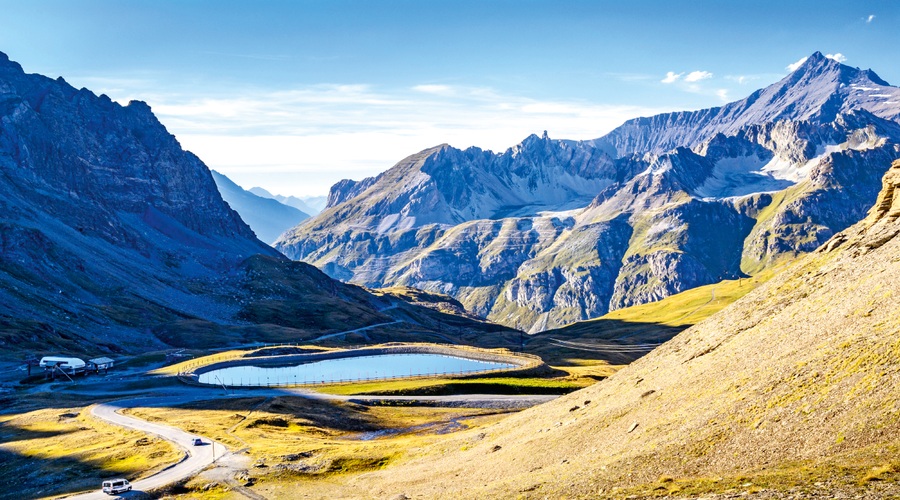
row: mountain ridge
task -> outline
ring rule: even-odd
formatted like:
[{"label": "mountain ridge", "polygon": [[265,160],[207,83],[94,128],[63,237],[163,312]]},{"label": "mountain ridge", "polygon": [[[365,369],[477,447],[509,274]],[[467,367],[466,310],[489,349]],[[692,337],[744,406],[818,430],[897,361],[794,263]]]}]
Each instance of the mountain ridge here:
[{"label": "mountain ridge", "polygon": [[[663,152],[679,147],[694,147],[718,133],[734,134],[743,127],[787,119],[804,121],[811,120],[819,124],[831,122],[838,113],[850,109],[865,109],[884,119],[897,122],[900,112],[896,107],[883,104],[900,98],[900,92],[879,77],[872,71],[849,67],[825,56],[820,52],[814,52],[800,67],[778,82],[755,92],[746,98],[721,106],[698,111],[668,113],[630,120],[603,137],[593,140],[598,147],[619,157],[640,152]],[[873,99],[865,94],[872,91],[885,96]],[[834,99],[841,93],[847,98],[843,103]]]},{"label": "mountain ridge", "polygon": [[[900,88],[885,87],[874,72],[847,67],[816,52],[794,73],[742,100],[721,107],[634,120],[594,141],[553,140],[533,135],[508,151],[491,155],[475,148],[464,151],[443,145],[414,154],[379,176],[359,181],[343,181],[333,186],[326,211],[287,233],[275,245],[285,255],[317,265],[333,277],[374,287],[404,285],[452,295],[472,312],[496,322],[534,332],[601,315],[613,309],[659,299],[690,288],[752,273],[812,249],[860,218],[879,191],[884,166],[900,156],[900,124],[892,119],[900,110],[885,95],[900,95]],[[621,156],[625,144],[639,145],[647,150]],[[653,148],[670,142],[678,146],[663,152]],[[666,138],[662,125],[672,125],[673,135]],[[575,190],[564,179],[568,176],[579,181]]]}]

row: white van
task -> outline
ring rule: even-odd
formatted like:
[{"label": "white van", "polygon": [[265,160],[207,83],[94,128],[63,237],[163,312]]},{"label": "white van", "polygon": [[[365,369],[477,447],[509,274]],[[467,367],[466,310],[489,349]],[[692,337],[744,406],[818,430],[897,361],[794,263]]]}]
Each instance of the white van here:
[{"label": "white van", "polygon": [[102,491],[107,494],[111,495],[126,492],[131,490],[132,486],[127,479],[115,479],[103,481],[102,486]]}]

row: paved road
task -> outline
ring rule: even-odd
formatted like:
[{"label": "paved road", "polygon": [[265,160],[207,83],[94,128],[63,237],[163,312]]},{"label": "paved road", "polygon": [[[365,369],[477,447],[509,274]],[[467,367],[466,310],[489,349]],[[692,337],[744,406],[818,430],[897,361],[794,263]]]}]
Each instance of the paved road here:
[{"label": "paved road", "polygon": [[[290,396],[333,401],[413,401],[454,406],[493,407],[529,407],[555,399],[557,395],[463,395],[441,396],[351,396],[326,394],[304,389],[285,388],[279,389],[258,388],[254,389],[229,390],[227,394],[212,388],[183,387],[165,396],[131,398],[95,405],[92,411],[93,416],[116,425],[153,434],[175,443],[185,451],[186,458],[170,467],[145,479],[133,482],[133,491],[119,496],[125,498],[141,496],[139,492],[160,488],[191,476],[209,465],[215,460],[229,452],[225,446],[206,437],[188,433],[177,428],[150,422],[118,413],[122,409],[133,407],[150,407],[175,406],[195,401],[249,397]],[[68,500],[96,500],[113,498],[100,491],[98,483],[98,491],[64,497]],[[192,439],[199,436],[207,444],[203,446],[192,446]]]},{"label": "paved road", "polygon": [[[151,490],[165,486],[188,477],[209,465],[216,459],[228,453],[226,447],[207,438],[202,438],[205,444],[201,446],[193,446],[192,441],[196,436],[176,428],[157,424],[116,412],[127,407],[168,406],[185,403],[192,397],[178,396],[127,399],[96,405],[92,411],[92,415],[113,424],[153,434],[172,442],[185,450],[185,457],[178,463],[145,479],[133,483],[133,491],[119,496],[123,498],[139,496],[138,492]],[[67,500],[91,500],[108,499],[112,497],[101,492],[98,485],[98,491],[67,497]]]}]

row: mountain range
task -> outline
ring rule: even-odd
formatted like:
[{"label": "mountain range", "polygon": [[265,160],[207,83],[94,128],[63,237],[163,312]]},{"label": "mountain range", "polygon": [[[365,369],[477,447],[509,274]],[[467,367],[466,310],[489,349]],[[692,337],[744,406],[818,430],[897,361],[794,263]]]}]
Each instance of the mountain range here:
[{"label": "mountain range", "polygon": [[451,295],[473,313],[498,323],[535,332],[595,317],[615,309],[653,301],[693,287],[754,273],[813,249],[862,217],[878,193],[885,166],[900,156],[900,90],[884,82],[874,72],[846,66],[817,52],[784,79],[724,107],[632,119],[603,137],[588,141],[568,141],[533,135],[503,153],[441,145],[410,156],[378,176],[358,181],[344,180],[332,187],[326,210],[284,234],[274,246],[289,257],[316,265],[334,278],[373,287],[403,285]]},{"label": "mountain range", "polygon": [[308,196],[300,198],[294,196],[276,195],[261,187],[253,187],[246,190],[260,197],[273,199],[278,201],[283,204],[293,207],[309,215],[315,215],[321,212],[325,207],[327,203],[327,196]]}]

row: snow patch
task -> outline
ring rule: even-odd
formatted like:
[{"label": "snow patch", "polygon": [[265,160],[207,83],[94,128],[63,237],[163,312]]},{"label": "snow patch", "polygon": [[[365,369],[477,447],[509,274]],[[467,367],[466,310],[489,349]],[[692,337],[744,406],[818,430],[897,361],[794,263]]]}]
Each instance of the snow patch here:
[{"label": "snow patch", "polygon": [[771,160],[762,170],[776,179],[787,180],[796,183],[806,179],[812,170],[825,156],[842,150],[843,148],[839,145],[821,145],[817,147],[816,156],[801,165],[776,157]]},{"label": "snow patch", "polygon": [[647,231],[646,235],[648,239],[656,235],[671,232],[680,229],[684,228],[685,224],[678,224],[673,221],[662,220],[651,225],[651,226]]},{"label": "snow patch", "polygon": [[790,163],[776,158],[770,161],[753,155],[734,158],[724,158],[717,161],[710,176],[695,191],[695,195],[704,198],[726,198],[743,196],[763,192],[779,191],[796,183],[788,179],[780,178],[765,170],[768,168],[779,172],[790,167]]},{"label": "snow patch", "polygon": [[392,227],[396,224],[400,217],[400,215],[395,213],[385,216],[379,223],[376,230],[379,234],[383,234],[391,230]]}]

